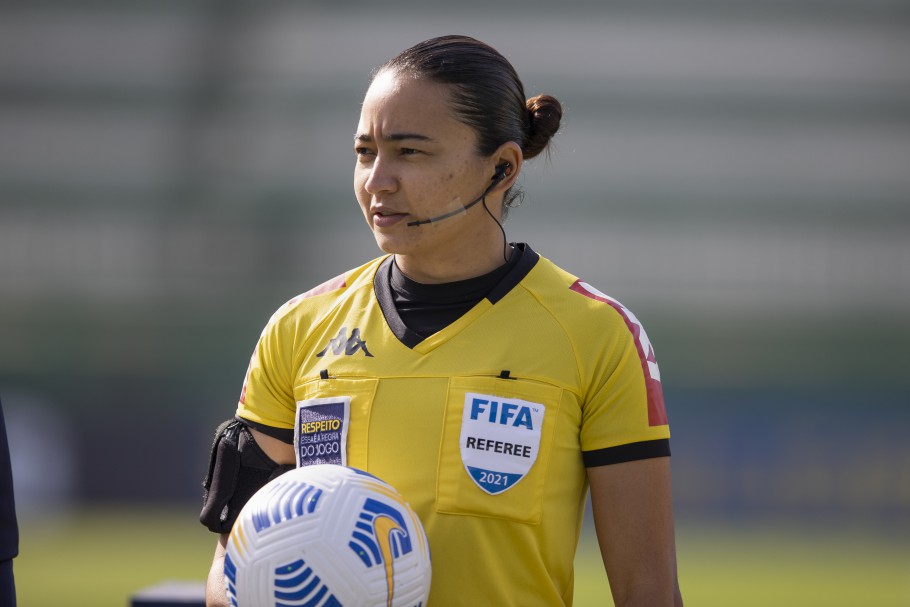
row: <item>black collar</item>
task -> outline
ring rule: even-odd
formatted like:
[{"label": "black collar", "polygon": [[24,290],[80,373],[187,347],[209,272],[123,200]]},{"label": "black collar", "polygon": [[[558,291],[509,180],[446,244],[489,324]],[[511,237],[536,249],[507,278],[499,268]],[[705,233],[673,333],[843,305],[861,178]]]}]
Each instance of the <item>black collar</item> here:
[{"label": "black collar", "polygon": [[[413,348],[425,339],[407,327],[402,320],[395,306],[391,284],[393,257],[389,256],[378,268],[373,281],[375,294],[386,321],[393,334],[407,347]],[[513,255],[519,255],[518,261],[511,265],[509,270],[484,297],[494,305],[509,293],[526,276],[539,260],[539,255],[524,243],[516,243]],[[453,283],[447,283],[443,290],[447,292],[447,296],[451,296],[451,292],[447,287],[455,285],[470,289],[474,279]],[[434,289],[440,285],[431,285]]]}]

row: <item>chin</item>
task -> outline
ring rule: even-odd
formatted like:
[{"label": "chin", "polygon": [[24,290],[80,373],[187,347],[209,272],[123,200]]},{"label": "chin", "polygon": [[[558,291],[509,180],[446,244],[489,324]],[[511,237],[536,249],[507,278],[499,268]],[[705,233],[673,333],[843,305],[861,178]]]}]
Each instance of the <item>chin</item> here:
[{"label": "chin", "polygon": [[375,241],[380,250],[388,254],[394,254],[403,255],[408,253],[410,248],[401,238],[392,237],[374,230],[373,232]]}]

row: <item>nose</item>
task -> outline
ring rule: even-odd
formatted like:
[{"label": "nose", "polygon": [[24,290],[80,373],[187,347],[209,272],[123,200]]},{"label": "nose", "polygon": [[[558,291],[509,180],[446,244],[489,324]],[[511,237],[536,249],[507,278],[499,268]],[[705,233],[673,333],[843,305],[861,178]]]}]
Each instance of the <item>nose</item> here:
[{"label": "nose", "polygon": [[368,174],[364,184],[364,188],[366,192],[373,196],[383,193],[390,193],[396,191],[398,187],[398,180],[389,162],[378,155],[368,170]]}]

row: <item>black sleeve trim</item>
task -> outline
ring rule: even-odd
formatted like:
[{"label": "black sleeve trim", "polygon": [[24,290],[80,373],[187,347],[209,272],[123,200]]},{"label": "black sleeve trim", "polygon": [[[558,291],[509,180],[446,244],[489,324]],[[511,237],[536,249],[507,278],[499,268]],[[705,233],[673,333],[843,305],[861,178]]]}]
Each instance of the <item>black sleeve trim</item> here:
[{"label": "black sleeve trim", "polygon": [[591,451],[583,451],[582,454],[585,467],[595,467],[653,458],[670,456],[669,439],[659,439],[622,445]]},{"label": "black sleeve trim", "polygon": [[294,429],[277,428],[236,416],[236,419],[247,426],[279,440],[287,444],[293,444],[294,434]]}]

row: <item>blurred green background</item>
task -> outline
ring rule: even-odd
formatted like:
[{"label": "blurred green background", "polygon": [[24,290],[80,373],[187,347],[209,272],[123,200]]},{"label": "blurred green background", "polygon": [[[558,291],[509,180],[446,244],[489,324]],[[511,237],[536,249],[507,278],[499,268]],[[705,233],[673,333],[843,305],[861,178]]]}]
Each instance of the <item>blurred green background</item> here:
[{"label": "blurred green background", "polygon": [[[551,93],[564,103],[567,114],[552,157],[524,166],[525,202],[506,222],[507,232],[629,306],[644,323],[657,351],[671,423],[681,583],[689,605],[910,605],[910,145],[910,3],[896,0],[664,0],[499,4],[471,0],[435,7],[411,2],[87,1],[39,0],[0,7],[0,390],[10,435],[23,547],[16,564],[22,605],[124,605],[129,591],[168,579],[203,579],[215,540],[195,522],[212,428],[232,413],[255,338],[272,312],[288,298],[379,253],[353,201],[351,137],[371,69],[411,44],[434,35],[462,32],[490,43],[514,62],[529,95]],[[587,528],[578,563],[579,605],[594,605],[607,587]]]}]

